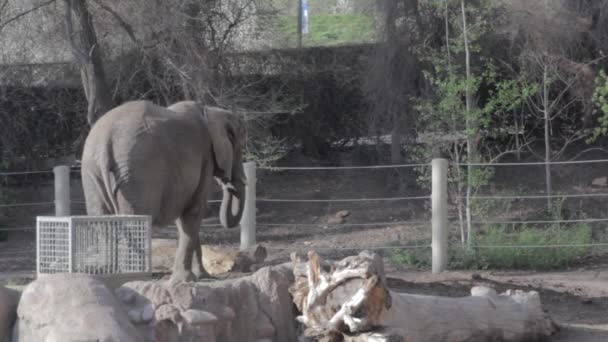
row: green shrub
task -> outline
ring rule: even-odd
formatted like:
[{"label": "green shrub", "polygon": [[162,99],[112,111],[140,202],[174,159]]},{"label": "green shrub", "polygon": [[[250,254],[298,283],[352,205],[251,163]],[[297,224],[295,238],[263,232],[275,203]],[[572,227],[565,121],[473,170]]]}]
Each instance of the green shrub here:
[{"label": "green shrub", "polygon": [[590,254],[590,248],[584,246],[562,247],[566,245],[583,245],[592,243],[591,227],[585,224],[578,225],[554,226],[546,228],[523,227],[517,231],[510,231],[501,227],[492,227],[483,234],[476,235],[473,250],[466,250],[460,247],[453,248],[451,258],[453,265],[465,268],[500,269],[530,269],[541,270],[561,268],[569,266],[578,260]]},{"label": "green shrub", "polygon": [[410,249],[404,248],[402,249],[393,249],[389,251],[389,258],[395,263],[412,266],[419,268],[427,268],[431,266],[430,249]]}]

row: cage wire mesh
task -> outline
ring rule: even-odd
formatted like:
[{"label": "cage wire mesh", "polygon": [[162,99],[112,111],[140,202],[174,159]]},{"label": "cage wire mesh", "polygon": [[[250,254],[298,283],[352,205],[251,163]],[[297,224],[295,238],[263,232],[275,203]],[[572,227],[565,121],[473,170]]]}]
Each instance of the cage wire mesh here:
[{"label": "cage wire mesh", "polygon": [[69,217],[37,217],[37,274],[70,273],[81,273],[97,275],[105,275],[147,273],[151,272],[151,220],[149,216],[73,216]]}]

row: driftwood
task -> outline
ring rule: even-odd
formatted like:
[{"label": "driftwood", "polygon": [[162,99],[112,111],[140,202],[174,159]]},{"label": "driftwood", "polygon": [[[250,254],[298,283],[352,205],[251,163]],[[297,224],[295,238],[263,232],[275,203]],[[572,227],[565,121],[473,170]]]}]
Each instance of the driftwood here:
[{"label": "driftwood", "polygon": [[[262,265],[267,255],[266,249],[260,245],[256,245],[244,250],[233,248],[205,245],[201,245],[203,256],[203,265],[206,271],[212,275],[217,275],[229,272],[249,272],[254,271]],[[153,239],[152,244],[152,256],[153,268],[157,271],[170,271],[172,267],[177,247],[177,241],[174,239]]]},{"label": "driftwood", "polygon": [[244,250],[239,250],[216,246],[202,245],[203,265],[206,271],[213,275],[231,272],[248,272],[252,271],[252,266],[259,265],[263,263],[267,255],[267,251],[263,246],[257,245]]},{"label": "driftwood", "polygon": [[306,263],[301,258],[293,254],[295,283],[290,289],[294,302],[301,314],[297,319],[304,325],[304,336],[321,341],[502,341],[532,341],[550,336],[555,330],[555,326],[548,316],[543,312],[538,292],[509,291],[498,295],[493,289],[479,286],[472,288],[470,297],[454,298],[398,293],[387,289],[382,260],[379,256],[366,252],[335,262],[324,262],[315,252],[310,252]]}]

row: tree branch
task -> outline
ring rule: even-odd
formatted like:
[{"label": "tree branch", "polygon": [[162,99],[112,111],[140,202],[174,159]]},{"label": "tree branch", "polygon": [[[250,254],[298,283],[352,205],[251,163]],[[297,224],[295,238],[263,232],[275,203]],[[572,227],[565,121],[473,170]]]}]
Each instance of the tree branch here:
[{"label": "tree branch", "polygon": [[566,138],[564,144],[558,152],[553,155],[557,158],[558,158],[563,154],[569,145],[575,142],[583,139],[587,137],[589,135],[587,134],[579,132],[578,132]]},{"label": "tree branch", "polygon": [[497,159],[499,159],[505,155],[517,152],[522,152],[520,151],[527,147],[534,141],[531,141],[519,147],[521,148],[517,149],[513,149],[505,151],[502,152],[497,155],[491,159],[488,163],[489,164],[493,164],[499,160]]},{"label": "tree branch", "polygon": [[114,10],[110,7],[106,5],[99,0],[94,0],[97,5],[102,9],[106,11],[112,15],[118,22],[121,27],[125,30],[129,37],[134,43],[138,44],[138,41],[134,33],[133,27],[129,24]]},{"label": "tree branch", "polygon": [[[4,22],[0,25],[0,31],[5,27],[11,23],[16,21],[25,16],[40,9],[49,5],[55,2],[55,0],[49,0],[34,6],[31,8],[21,13],[20,13]],[[3,9],[7,6],[8,0],[6,0],[2,5],[1,9]]]},{"label": "tree branch", "polygon": [[575,160],[579,157],[585,153],[596,150],[608,153],[608,149],[597,147],[599,148],[592,148],[586,149],[579,153],[577,155],[570,159],[568,160],[571,161]]},{"label": "tree branch", "polygon": [[72,17],[72,0],[64,0],[65,4],[65,22],[67,38],[73,51],[74,55],[77,60],[79,64],[84,65],[89,64],[90,58],[88,54],[83,53],[76,43],[74,39],[75,33],[73,28]]}]

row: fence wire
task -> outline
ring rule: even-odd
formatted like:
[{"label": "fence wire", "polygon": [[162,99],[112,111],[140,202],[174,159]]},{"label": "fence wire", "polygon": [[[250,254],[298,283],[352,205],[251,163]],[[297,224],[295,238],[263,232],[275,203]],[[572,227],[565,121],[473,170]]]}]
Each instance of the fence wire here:
[{"label": "fence wire", "polygon": [[506,166],[530,166],[535,165],[539,166],[550,165],[565,165],[580,164],[603,163],[607,163],[608,159],[598,159],[596,160],[582,160],[562,161],[540,162],[524,162],[490,163],[452,163],[449,165],[458,166],[476,166],[483,167]]},{"label": "fence wire", "polygon": [[427,167],[432,165],[429,163],[421,163],[419,164],[405,164],[383,165],[356,166],[330,166],[324,167],[320,166],[306,167],[279,167],[263,166],[257,168],[260,170],[280,171],[295,170],[358,170],[381,169],[408,168],[421,167]]},{"label": "fence wire", "polygon": [[382,222],[355,223],[328,224],[324,224],[320,223],[316,224],[312,223],[265,223],[263,222],[255,224],[258,226],[265,227],[311,227],[315,228],[319,227],[346,227],[351,226],[358,227],[356,226],[362,227],[387,226],[410,225],[415,225],[430,224],[430,219],[426,221],[404,221]]},{"label": "fence wire", "polygon": [[[498,200],[503,199],[536,199],[559,198],[574,198],[597,197],[604,197],[608,196],[608,193],[584,193],[582,194],[566,194],[544,195],[507,195],[503,196],[499,195],[495,195],[485,196],[487,195],[478,196],[476,195],[470,197],[473,199],[490,199],[494,200],[494,199]],[[458,196],[462,199],[466,199],[466,196]]]},{"label": "fence wire", "polygon": [[[329,224],[260,222],[255,225],[259,227],[349,227],[369,227],[407,225],[430,225],[430,220],[408,221],[376,222]],[[422,163],[418,164],[380,165],[365,166],[291,167],[257,167],[261,170],[279,171],[352,170],[364,170],[427,167],[432,165],[429,163]],[[330,199],[298,199],[258,198],[256,202],[268,202],[275,203],[280,202],[321,203],[344,202],[398,201],[407,200],[429,200],[431,196],[421,196],[372,198]],[[302,250],[359,250],[368,249],[372,250],[387,249],[428,249],[432,247],[429,243],[422,245],[388,245],[357,247],[346,247],[342,246],[328,247],[276,247],[268,246],[267,250],[289,250],[293,251]],[[471,221],[476,225],[500,225],[551,224],[599,223],[608,222],[608,218],[590,218],[588,219],[553,220],[522,220],[500,221]],[[518,166],[568,165],[583,164],[607,163],[608,159],[591,160],[542,162],[492,163],[451,163],[450,166],[472,166],[485,167]],[[588,197],[608,197],[608,193],[579,193],[575,194],[502,195],[490,195],[472,196],[472,198],[488,200],[511,199],[583,198]],[[607,247],[608,243],[589,243],[585,244],[524,245],[472,245],[471,248],[483,249],[496,248],[546,248]],[[52,174],[54,170],[43,170],[39,171],[0,172],[1,177],[25,175]],[[54,205],[54,202],[34,202],[32,203],[0,204],[0,208]],[[0,253],[0,257],[17,256],[29,256],[36,251],[34,245],[32,250],[25,250]],[[35,231],[36,227],[16,227],[14,228],[0,228],[0,231]],[[223,227],[219,224],[206,224],[201,227]],[[73,200],[73,204],[86,204],[85,200]],[[72,167],[71,172],[80,172],[79,167]],[[221,203],[221,200],[209,200],[208,203]]]},{"label": "fence wire", "polygon": [[298,203],[296,202],[307,203],[321,203],[344,202],[360,202],[383,201],[392,201],[415,200],[429,200],[432,198],[429,196],[414,196],[412,197],[398,197],[376,198],[365,198],[343,199],[289,199],[267,198],[260,198],[256,199],[256,202],[291,202]]},{"label": "fence wire", "polygon": [[273,247],[266,247],[267,250],[284,251],[307,251],[312,249],[315,250],[326,250],[330,251],[337,250],[373,250],[406,249],[429,249],[433,247],[429,244],[430,245],[396,245],[390,246],[386,245],[382,246],[376,246],[354,247],[344,247],[340,246],[332,247]]},{"label": "fence wire", "polygon": [[0,208],[23,207],[32,206],[42,206],[53,205],[56,203],[54,202],[34,202],[32,203],[25,203],[5,204],[0,204]]},{"label": "fence wire", "polygon": [[588,247],[607,247],[608,243],[592,243],[588,244],[556,244],[550,245],[552,244],[542,245],[472,245],[471,248],[485,249],[504,248],[517,248],[524,249],[528,248],[532,249],[541,248],[565,248]]}]

